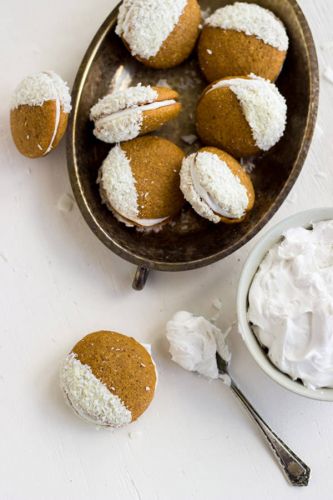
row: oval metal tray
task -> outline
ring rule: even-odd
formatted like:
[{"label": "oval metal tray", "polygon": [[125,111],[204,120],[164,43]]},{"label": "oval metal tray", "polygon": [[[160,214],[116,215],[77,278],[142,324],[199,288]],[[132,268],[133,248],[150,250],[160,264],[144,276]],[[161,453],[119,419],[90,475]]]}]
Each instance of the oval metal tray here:
[{"label": "oval metal tray", "polygon": [[[90,45],[78,71],[73,90],[73,109],[70,119],[67,140],[67,156],[70,179],[76,200],[87,223],[98,238],[111,250],[126,260],[139,266],[134,283],[134,288],[142,290],[150,269],[165,271],[182,271],[202,267],[222,259],[240,248],[258,233],[282,204],[297,179],[306,158],[313,134],[317,113],[319,89],[318,65],[315,47],[307,21],[295,0],[259,0],[254,2],[270,9],[277,14],[287,27],[290,40],[290,47],[286,63],[277,83],[288,104],[288,122],[285,136],[276,147],[255,161],[255,168],[251,174],[257,196],[255,208],[243,223],[238,225],[214,225],[196,215],[189,207],[185,208],[178,220],[158,233],[144,234],[128,228],[118,222],[101,202],[96,182],[98,169],[111,148],[93,137],[89,113],[91,106],[101,97],[114,88],[122,87],[139,82],[155,84],[164,80],[180,92],[184,110],[181,117],[160,130],[157,134],[171,139],[187,152],[196,150],[201,144],[190,146],[183,142],[182,137],[191,134],[195,134],[194,115],[196,101],[207,84],[201,76],[195,54],[186,62],[175,69],[160,71],[148,69],[133,59],[114,31],[118,8],[112,12],[98,31]],[[200,4],[203,10],[213,10],[231,2],[218,0],[202,0]]]}]

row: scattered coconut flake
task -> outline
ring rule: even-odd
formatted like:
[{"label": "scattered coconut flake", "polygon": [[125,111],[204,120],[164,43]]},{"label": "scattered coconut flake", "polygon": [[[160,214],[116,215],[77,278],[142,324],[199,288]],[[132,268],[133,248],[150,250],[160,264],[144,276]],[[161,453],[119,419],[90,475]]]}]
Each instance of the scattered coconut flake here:
[{"label": "scattered coconut flake", "polygon": [[327,66],[324,70],[323,75],[326,80],[332,84],[333,84],[333,69],[329,66]]},{"label": "scattered coconut flake", "polygon": [[167,88],[171,88],[171,87],[166,79],[160,79],[156,84],[156,86],[161,87]]},{"label": "scattered coconut flake", "polygon": [[143,58],[148,59],[157,55],[164,42],[172,32],[177,24],[187,4],[187,0],[155,0],[151,1],[143,0],[123,0],[122,4],[120,5],[116,29],[116,33],[126,41],[130,48],[132,55],[137,55]]},{"label": "scattered coconut flake", "polygon": [[143,434],[142,431],[131,431],[133,432],[129,432],[128,435],[131,440],[136,440],[142,437]]},{"label": "scattered coconut flake", "polygon": [[251,173],[253,172],[256,167],[256,166],[254,162],[255,157],[250,157],[246,158],[242,158],[240,159],[240,163],[246,172],[250,174]]},{"label": "scattered coconut flake", "polygon": [[258,5],[241,2],[237,2],[232,5],[228,5],[217,10],[206,20],[205,24],[209,26],[229,30],[233,30],[243,32],[249,36],[255,36],[275,48],[281,51],[287,51],[289,43],[288,35],[284,26],[280,20],[270,11]]},{"label": "scattered coconut flake", "polygon": [[205,9],[201,9],[201,16],[203,20],[205,20],[211,15],[212,9],[213,8],[209,7]]},{"label": "scattered coconut flake", "polygon": [[256,145],[263,151],[267,151],[277,143],[283,135],[285,130],[287,117],[287,107],[285,98],[280,93],[276,85],[269,81],[252,74],[247,79],[239,78],[221,80],[214,84],[207,92],[213,91],[218,88],[229,87],[239,100],[246,119],[250,126]]},{"label": "scattered coconut flake", "polygon": [[214,54],[212,53],[214,52],[210,49],[207,49],[207,53],[210,55]]},{"label": "scattered coconut flake", "polygon": [[69,89],[67,85],[57,74],[52,71],[48,71],[31,75],[25,78],[17,87],[11,101],[11,109],[16,109],[19,105],[42,106],[46,101],[53,100],[59,100],[65,113],[69,113],[71,110],[71,98]]},{"label": "scattered coconut flake", "polygon": [[220,216],[239,219],[245,214],[249,201],[247,190],[238,177],[234,175],[226,163],[215,154],[207,152],[199,152],[191,155],[183,160],[182,166],[180,174],[181,182],[180,186],[186,200],[190,203],[192,207],[198,214],[214,223],[219,223],[221,219]]},{"label": "scattered coconut flake", "polygon": [[43,151],[43,150],[40,144],[37,144],[38,149],[42,151]]},{"label": "scattered coconut flake", "polygon": [[120,215],[130,220],[138,218],[139,213],[138,200],[138,196],[135,185],[136,181],[132,172],[130,162],[125,153],[118,143],[112,149],[100,168],[98,180],[103,201],[112,209],[113,209]]},{"label": "scattered coconut flake", "polygon": [[332,40],[325,42],[320,45],[321,49],[324,51],[332,50],[333,48],[333,40]]},{"label": "scattered coconut flake", "polygon": [[214,298],[212,302],[212,306],[217,310],[220,311],[222,308],[223,304],[221,300],[222,299],[216,298]]},{"label": "scattered coconut flake", "polygon": [[198,140],[198,136],[197,136],[193,134],[188,134],[190,135],[183,135],[181,138],[183,142],[187,144],[192,145]]},{"label": "scattered coconut flake", "polygon": [[119,397],[113,394],[93,373],[90,366],[82,364],[74,353],[69,353],[61,367],[60,376],[60,384],[66,399],[76,414],[83,419],[96,425],[110,427],[120,427],[131,422],[132,418],[131,412],[126,407]]},{"label": "scattered coconut flake", "polygon": [[71,212],[73,210],[74,204],[74,200],[73,196],[69,193],[66,193],[62,194],[57,203],[57,209],[62,212],[67,213]]},{"label": "scattered coconut flake", "polygon": [[145,390],[147,391],[145,392],[149,392],[151,390],[149,386],[146,386]]}]

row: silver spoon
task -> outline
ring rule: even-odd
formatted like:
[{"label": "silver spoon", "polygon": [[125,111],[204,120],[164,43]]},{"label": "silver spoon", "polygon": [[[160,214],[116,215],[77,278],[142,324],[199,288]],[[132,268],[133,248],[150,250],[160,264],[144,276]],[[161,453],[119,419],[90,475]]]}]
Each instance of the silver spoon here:
[{"label": "silver spoon", "polygon": [[277,436],[265,422],[253,407],[234,382],[230,376],[228,369],[228,364],[217,352],[216,356],[219,373],[221,375],[227,375],[230,379],[230,388],[243,404],[255,421],[268,442],[289,482],[294,486],[307,486],[310,478],[310,468]]}]

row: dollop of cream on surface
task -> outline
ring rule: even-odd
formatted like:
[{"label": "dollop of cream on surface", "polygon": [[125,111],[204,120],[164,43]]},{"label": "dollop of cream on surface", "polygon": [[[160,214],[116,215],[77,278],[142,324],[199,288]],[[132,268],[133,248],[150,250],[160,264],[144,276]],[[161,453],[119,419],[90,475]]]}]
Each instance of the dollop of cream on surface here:
[{"label": "dollop of cream on surface", "polygon": [[167,338],[170,344],[169,351],[173,361],[186,370],[196,372],[208,378],[215,379],[219,378],[219,375],[216,358],[216,352],[219,352],[222,358],[229,362],[231,357],[226,341],[226,334],[223,334],[219,328],[214,325],[202,316],[197,316],[185,311],[181,311],[176,313],[173,317],[167,324]]},{"label": "dollop of cream on surface", "polygon": [[268,356],[272,363],[294,380],[299,379],[308,387],[313,389],[333,386],[333,220],[313,224],[313,230],[300,227],[290,229],[284,233],[283,240],[275,245],[264,258],[250,288],[248,318],[258,339],[268,350]]}]

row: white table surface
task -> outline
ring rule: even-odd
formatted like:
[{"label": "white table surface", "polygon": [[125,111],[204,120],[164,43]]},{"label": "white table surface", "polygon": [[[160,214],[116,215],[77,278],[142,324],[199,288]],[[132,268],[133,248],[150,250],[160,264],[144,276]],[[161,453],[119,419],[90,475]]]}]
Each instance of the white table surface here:
[{"label": "white table surface", "polygon": [[[165,337],[165,323],[175,311],[183,308],[209,316],[213,314],[212,300],[219,297],[224,304],[219,326],[226,329],[235,319],[235,297],[240,269],[254,241],[224,261],[198,271],[176,274],[152,274],[145,292],[139,293],[130,290],[134,267],[112,254],[93,236],[76,207],[69,214],[57,210],[58,199],[70,190],[66,167],[64,142],[52,155],[38,161],[27,160],[17,153],[10,138],[8,122],[8,104],[13,88],[25,75],[35,71],[52,68],[71,83],[87,46],[95,32],[116,2],[111,0],[58,0],[52,3],[42,0],[12,0],[1,4],[0,55],[1,78],[0,91],[0,407],[0,500],[101,500],[147,500],[288,499],[331,499],[333,494],[333,404],[307,400],[289,393],[266,377],[251,358],[235,328],[232,333],[233,371],[241,386],[274,429],[312,468],[312,479],[308,489],[294,489],[286,483],[264,442],[244,411],[222,383],[206,381],[177,367],[169,359]],[[59,362],[76,341],[87,333],[100,329],[111,329],[125,333],[152,344],[159,371],[159,385],[156,397],[148,412],[135,424],[114,433],[98,431],[76,418],[65,405],[58,387],[57,374]],[[272,222],[306,208],[328,205],[333,203],[333,177],[332,173],[333,85],[322,77],[321,99],[318,125],[311,151],[297,185]],[[333,40],[333,0],[301,0],[301,4],[312,28],[317,44],[322,74],[326,66],[333,65],[333,48],[326,45]]]}]

